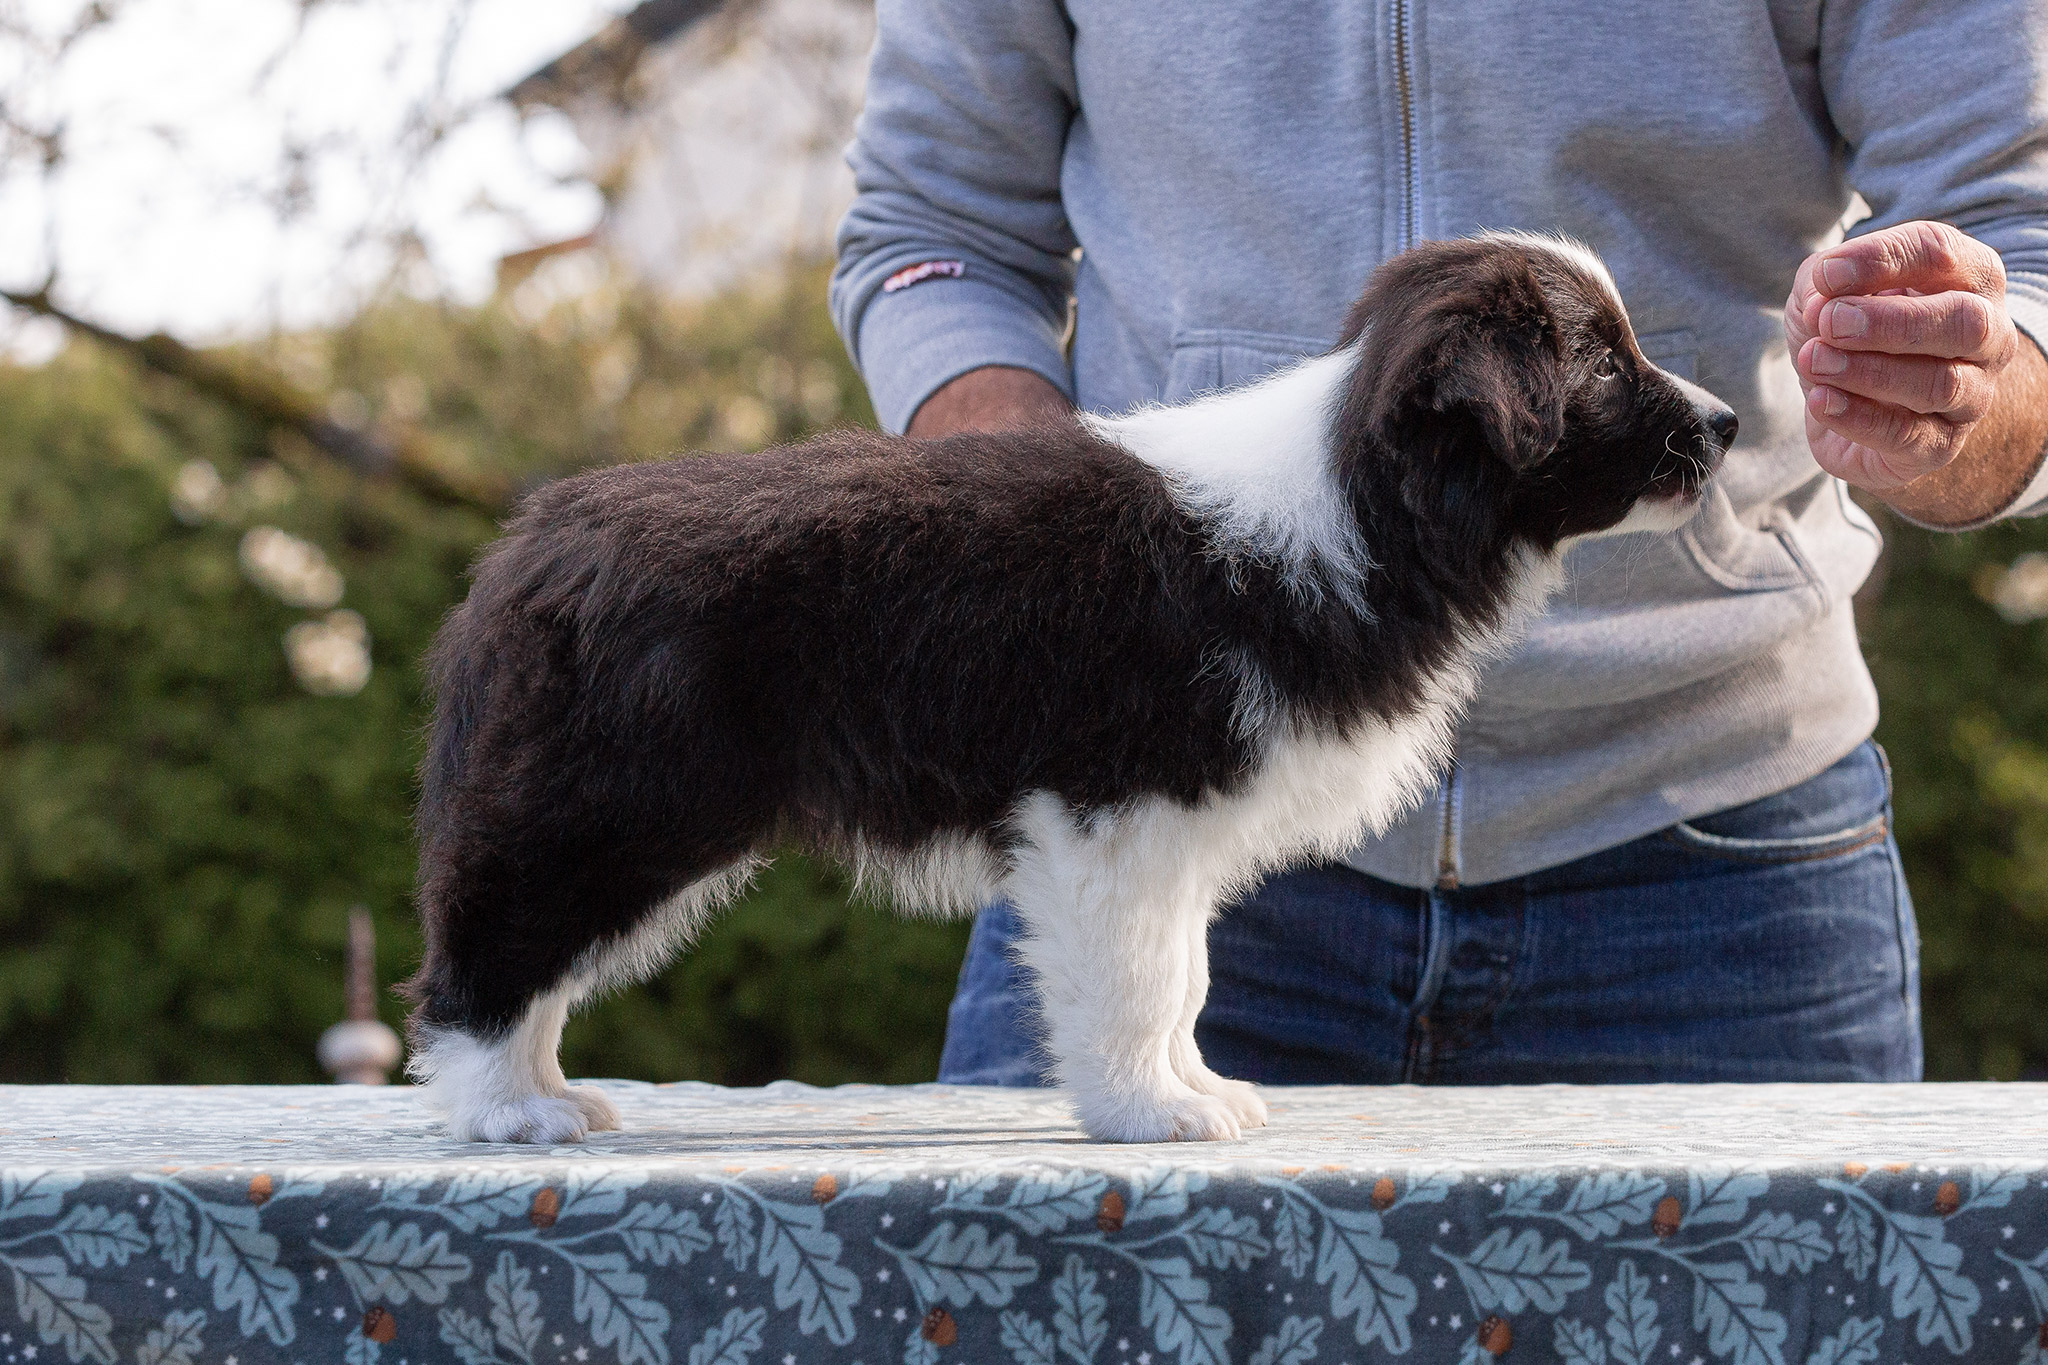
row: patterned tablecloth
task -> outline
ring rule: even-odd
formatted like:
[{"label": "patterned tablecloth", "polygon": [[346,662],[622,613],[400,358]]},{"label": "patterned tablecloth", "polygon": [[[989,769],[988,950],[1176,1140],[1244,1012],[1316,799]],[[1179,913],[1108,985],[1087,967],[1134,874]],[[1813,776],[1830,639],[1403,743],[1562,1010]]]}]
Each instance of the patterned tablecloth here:
[{"label": "patterned tablecloth", "polygon": [[1118,1148],[1084,1141],[1056,1096],[951,1086],[729,1089],[606,1082],[629,1126],[578,1146],[535,1150],[449,1143],[405,1089],[0,1087],[0,1256],[13,1301],[0,1300],[0,1362],[212,1363],[762,1365],[851,1361],[895,1365],[1293,1365],[1386,1359],[1489,1365],[1498,1357],[1579,1365],[1843,1365],[1952,1360],[2048,1365],[2048,1085],[1275,1090],[1273,1125],[1238,1143]]}]

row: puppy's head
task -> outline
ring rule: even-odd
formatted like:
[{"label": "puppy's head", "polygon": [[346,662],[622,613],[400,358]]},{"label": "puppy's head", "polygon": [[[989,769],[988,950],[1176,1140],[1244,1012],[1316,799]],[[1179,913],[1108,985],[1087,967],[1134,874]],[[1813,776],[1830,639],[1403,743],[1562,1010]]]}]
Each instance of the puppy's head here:
[{"label": "puppy's head", "polygon": [[1338,423],[1339,441],[1401,461],[1401,496],[1412,512],[1473,535],[1512,535],[1547,551],[1566,538],[1618,531],[1674,529],[1688,519],[1736,433],[1736,414],[1712,395],[1648,362],[1639,348],[1611,277],[1591,251],[1558,238],[1491,233],[1412,249],[1379,268],[1351,312],[1340,345],[1364,338]]}]

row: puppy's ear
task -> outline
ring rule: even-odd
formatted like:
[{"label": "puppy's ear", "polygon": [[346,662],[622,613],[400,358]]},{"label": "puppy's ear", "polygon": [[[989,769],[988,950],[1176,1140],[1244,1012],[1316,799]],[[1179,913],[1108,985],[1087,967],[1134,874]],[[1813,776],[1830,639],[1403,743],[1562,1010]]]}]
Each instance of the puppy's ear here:
[{"label": "puppy's ear", "polygon": [[1517,472],[1543,460],[1554,451],[1563,435],[1565,401],[1553,329],[1516,324],[1477,327],[1461,344],[1448,349],[1432,398],[1439,412],[1467,414],[1475,422],[1494,455]]},{"label": "puppy's ear", "polygon": [[1404,449],[1416,443],[1405,424],[1416,421],[1470,427],[1496,458],[1518,472],[1549,456],[1563,436],[1566,400],[1563,347],[1558,323],[1542,285],[1523,253],[1467,241],[1420,247],[1382,266],[1346,324],[1345,341],[1365,336],[1356,382],[1372,428],[1389,445]]}]

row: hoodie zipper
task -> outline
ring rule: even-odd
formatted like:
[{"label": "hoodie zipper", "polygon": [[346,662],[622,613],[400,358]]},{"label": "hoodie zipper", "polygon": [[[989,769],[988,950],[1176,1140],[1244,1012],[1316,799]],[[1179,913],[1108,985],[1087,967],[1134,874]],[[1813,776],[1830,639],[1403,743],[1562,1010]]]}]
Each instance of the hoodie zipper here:
[{"label": "hoodie zipper", "polygon": [[1414,100],[1411,67],[1411,0],[1392,0],[1392,32],[1400,110],[1402,149],[1402,192],[1399,249],[1406,250],[1417,241],[1418,212],[1417,162],[1414,132]]},{"label": "hoodie zipper", "polygon": [[1436,889],[1453,890],[1459,888],[1461,875],[1461,771],[1454,755],[1441,789],[1438,858]]},{"label": "hoodie zipper", "polygon": [[[1401,194],[1398,248],[1405,251],[1416,244],[1419,234],[1419,175],[1415,134],[1414,83],[1412,68],[1412,8],[1416,0],[1392,0],[1391,20],[1401,131]],[[1460,886],[1460,834],[1461,774],[1454,754],[1442,788],[1436,886],[1443,891]]]}]

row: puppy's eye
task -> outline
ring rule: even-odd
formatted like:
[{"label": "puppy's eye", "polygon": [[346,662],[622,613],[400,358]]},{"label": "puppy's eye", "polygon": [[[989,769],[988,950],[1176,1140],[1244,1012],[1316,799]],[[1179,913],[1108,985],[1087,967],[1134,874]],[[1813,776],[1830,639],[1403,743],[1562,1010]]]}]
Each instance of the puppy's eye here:
[{"label": "puppy's eye", "polygon": [[1592,372],[1595,380],[1606,381],[1620,377],[1621,371],[1616,355],[1610,350],[1603,353],[1596,361]]}]

